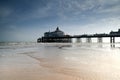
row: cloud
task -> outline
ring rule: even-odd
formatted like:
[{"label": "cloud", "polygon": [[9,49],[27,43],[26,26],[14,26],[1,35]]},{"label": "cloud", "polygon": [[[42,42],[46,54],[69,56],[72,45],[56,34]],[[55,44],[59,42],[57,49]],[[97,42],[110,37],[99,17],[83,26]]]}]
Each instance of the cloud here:
[{"label": "cloud", "polygon": [[55,14],[57,14],[60,19],[63,20],[70,21],[68,20],[73,20],[73,21],[75,20],[79,20],[84,18],[85,19],[89,19],[93,17],[99,17],[99,19],[101,15],[101,18],[106,16],[107,17],[115,16],[119,16],[120,10],[120,4],[119,6],[120,1],[118,0],[82,0],[84,1],[80,0],[61,0],[57,2],[58,4],[59,5],[55,7],[58,7],[56,8],[50,6],[52,10],[53,9],[56,10],[57,8],[57,10]]},{"label": "cloud", "polygon": [[71,14],[72,15],[77,15],[82,14],[82,12],[92,9],[94,6],[93,4],[95,3],[93,1],[85,0],[84,1],[76,0],[72,1],[74,0],[60,0],[59,3],[59,8],[61,12],[60,13],[67,15]]},{"label": "cloud", "polygon": [[42,7],[39,7],[35,9],[27,15],[29,16],[27,17],[36,18],[45,18],[52,15],[51,13],[50,15],[50,13],[52,9],[52,4],[48,3],[50,4],[48,4],[45,6],[41,8]]},{"label": "cloud", "polygon": [[88,34],[103,33],[109,33],[111,30],[116,31],[120,28],[120,22],[119,24],[120,20],[120,17],[111,17],[107,18],[97,19],[90,23],[82,24],[81,23],[77,24],[67,24],[62,26],[64,27],[62,27],[65,32],[72,35]]},{"label": "cloud", "polygon": [[98,1],[100,5],[105,5],[103,6],[108,5],[112,5],[117,3],[120,2],[119,0],[96,0]]},{"label": "cloud", "polygon": [[11,8],[5,7],[0,7],[0,17],[3,18],[8,17],[12,14],[13,10]]},{"label": "cloud", "polygon": [[[45,19],[49,18],[53,18],[54,16],[54,19],[57,18],[62,21],[63,20],[78,20],[83,18],[87,18],[88,20],[88,17],[90,14],[92,18],[92,14],[94,16],[100,16],[100,14],[108,15],[110,14],[115,15],[113,14],[119,13],[120,9],[119,0],[58,0],[60,1],[52,0],[47,0],[43,1],[45,0],[39,0],[41,1],[38,0],[34,2],[32,1],[28,1],[29,0],[25,1],[22,2],[24,2],[23,6],[20,7],[22,8],[16,8],[14,11],[14,7],[12,12],[12,9],[4,9],[0,15],[4,16],[8,17],[6,16],[11,16],[14,21],[18,20],[23,21],[35,19],[42,19],[40,20],[47,18]],[[13,16],[15,17],[12,17]]]},{"label": "cloud", "polygon": [[119,6],[120,0],[98,0],[98,4],[97,2],[98,7],[94,10],[94,12],[99,13],[105,13],[109,14],[114,13],[118,13],[120,9],[120,4]]},{"label": "cloud", "polygon": [[115,13],[120,13],[119,10],[120,12],[120,5],[115,5],[107,8],[103,7],[100,7],[97,12],[100,13],[110,13],[108,14]]},{"label": "cloud", "polygon": [[81,31],[89,34],[89,33],[93,33],[91,34],[96,33],[108,33],[112,30],[116,30],[120,28],[120,22],[119,24],[120,20],[120,17],[113,17],[109,18],[106,18],[98,20],[97,19],[95,23],[90,23],[85,25],[81,27],[80,28]]},{"label": "cloud", "polygon": [[94,1],[84,0],[85,1],[76,0],[72,1],[74,0],[63,0],[65,1],[61,0],[60,5],[63,10],[68,11],[83,11],[88,10],[93,8],[94,7],[93,3],[94,5]]}]

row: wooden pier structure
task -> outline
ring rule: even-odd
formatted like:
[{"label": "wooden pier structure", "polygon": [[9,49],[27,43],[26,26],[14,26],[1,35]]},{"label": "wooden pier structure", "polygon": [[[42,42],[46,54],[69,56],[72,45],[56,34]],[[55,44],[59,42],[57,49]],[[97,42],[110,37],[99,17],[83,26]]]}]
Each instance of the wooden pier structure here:
[{"label": "wooden pier structure", "polygon": [[82,39],[85,38],[87,43],[92,43],[92,38],[97,38],[97,43],[103,43],[103,38],[109,38],[111,46],[111,47],[115,47],[115,41],[116,43],[115,39],[116,37],[120,37],[120,29],[117,30],[119,31],[112,31],[108,34],[104,33],[100,34],[90,34],[76,35],[73,36],[69,35],[65,35],[63,31],[59,30],[59,27],[57,27],[55,31],[51,32],[48,32],[44,33],[44,37],[38,38],[37,40],[38,44],[39,42],[46,43],[55,43],[53,42],[57,43],[55,42],[60,43],[72,43],[72,40],[73,38],[76,39],[77,44],[78,43],[82,43],[83,42]]},{"label": "wooden pier structure", "polygon": [[[92,38],[97,38],[97,41],[98,43],[102,43],[103,42],[103,38],[110,38],[110,43],[115,43],[115,39],[116,37],[120,37],[120,34],[93,34],[93,35],[88,35],[86,34],[86,35],[74,35],[74,36],[64,36],[64,37],[42,37],[42,38],[40,38],[37,40],[37,42],[56,42],[57,41],[57,42],[62,42],[62,39],[63,41],[66,42],[67,40],[68,42],[72,42],[72,38],[76,38],[77,39],[77,42],[82,42],[82,38],[86,38],[86,41],[87,43],[91,43],[92,42]],[[68,41],[69,40],[69,41]]]}]

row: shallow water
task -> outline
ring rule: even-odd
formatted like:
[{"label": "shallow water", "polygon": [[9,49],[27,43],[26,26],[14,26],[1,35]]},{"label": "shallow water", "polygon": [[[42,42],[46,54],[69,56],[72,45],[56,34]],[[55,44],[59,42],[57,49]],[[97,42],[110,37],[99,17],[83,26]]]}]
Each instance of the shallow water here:
[{"label": "shallow water", "polygon": [[69,80],[67,79],[72,80],[119,80],[120,78],[120,44],[118,43],[111,47],[111,45],[107,43],[102,44],[92,43],[87,44],[87,43],[62,43],[37,43],[26,43],[20,42],[22,43],[0,43],[0,80]]}]

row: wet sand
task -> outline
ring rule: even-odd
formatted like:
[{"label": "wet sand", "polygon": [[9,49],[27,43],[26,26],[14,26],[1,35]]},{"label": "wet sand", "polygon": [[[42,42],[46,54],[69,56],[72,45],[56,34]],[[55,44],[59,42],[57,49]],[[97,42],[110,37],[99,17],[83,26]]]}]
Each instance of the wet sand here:
[{"label": "wet sand", "polygon": [[[116,51],[117,50],[111,51],[97,50],[85,49],[81,49],[81,50],[73,48],[63,48],[61,51],[61,47],[59,50],[59,47],[52,48],[47,46],[48,47],[44,47],[44,51],[43,49],[41,49],[38,51],[28,52],[16,54],[16,53],[1,55],[0,58],[0,80],[119,80],[120,78],[120,56],[118,53],[120,50]],[[90,53],[91,55],[87,54]],[[101,53],[103,54],[100,54]],[[108,53],[110,54],[107,54]]]},{"label": "wet sand", "polygon": [[[12,55],[6,56],[2,56],[3,60],[1,65],[0,66],[0,80],[60,80],[71,79],[69,80],[73,79],[73,77],[69,75],[61,74],[60,72],[54,71],[54,68],[55,66],[49,63],[48,64],[44,64],[45,60],[44,59],[40,59],[36,61],[36,58],[35,60],[32,58],[22,54],[13,54],[15,55],[10,56]],[[24,60],[20,60],[22,59],[24,58]]]}]

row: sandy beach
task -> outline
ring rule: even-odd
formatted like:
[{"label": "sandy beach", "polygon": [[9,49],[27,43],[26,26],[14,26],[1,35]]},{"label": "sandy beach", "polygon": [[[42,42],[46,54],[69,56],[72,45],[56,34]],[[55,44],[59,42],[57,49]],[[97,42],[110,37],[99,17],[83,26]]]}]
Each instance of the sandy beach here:
[{"label": "sandy beach", "polygon": [[[108,47],[104,47],[100,48],[101,47],[96,47],[96,45],[90,47],[86,47],[89,45],[73,45],[53,44],[45,44],[29,45],[25,46],[26,44],[23,46],[22,44],[22,46],[18,44],[16,49],[16,45],[13,46],[9,48],[5,48],[1,49],[0,56],[0,80],[119,80],[120,78],[120,55],[119,53],[120,49],[118,48],[112,49]],[[58,47],[63,46],[65,47],[60,48]]]}]

